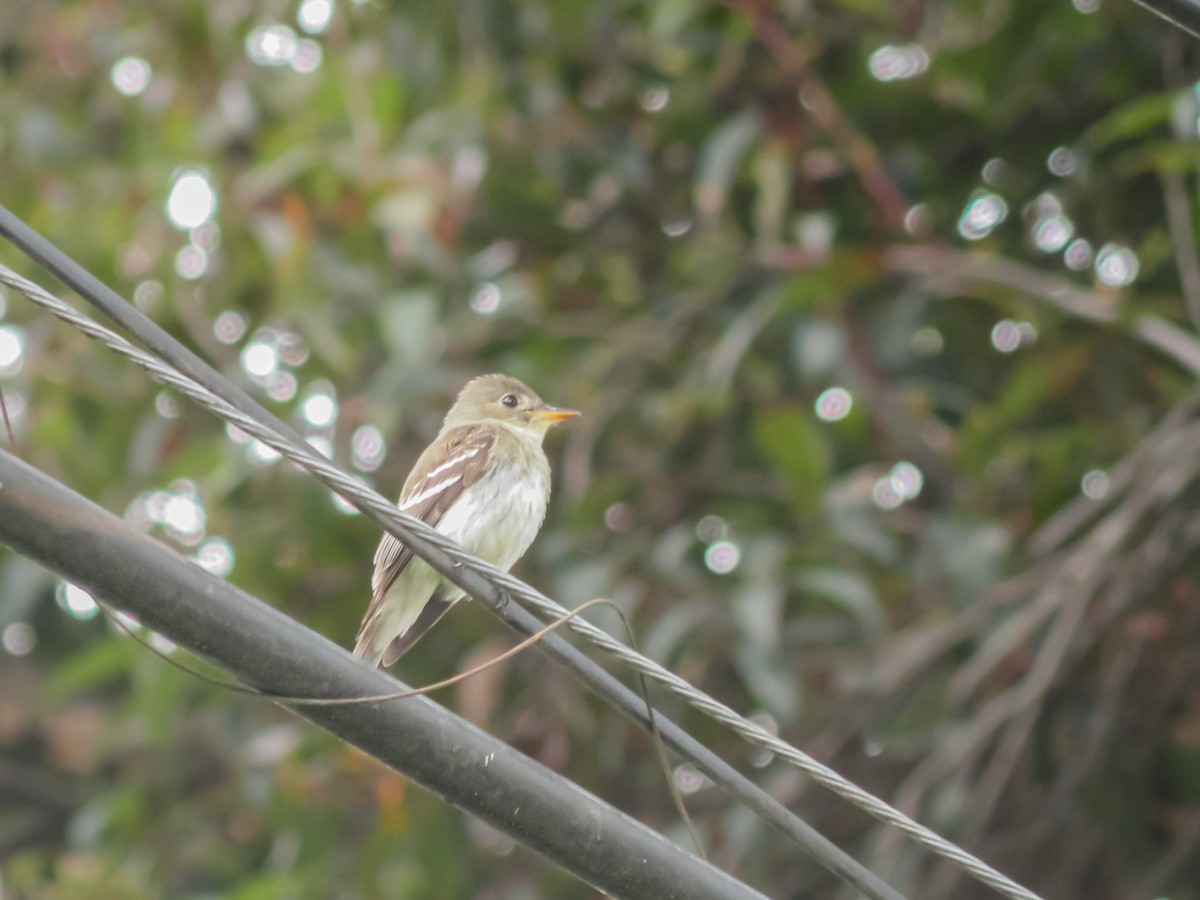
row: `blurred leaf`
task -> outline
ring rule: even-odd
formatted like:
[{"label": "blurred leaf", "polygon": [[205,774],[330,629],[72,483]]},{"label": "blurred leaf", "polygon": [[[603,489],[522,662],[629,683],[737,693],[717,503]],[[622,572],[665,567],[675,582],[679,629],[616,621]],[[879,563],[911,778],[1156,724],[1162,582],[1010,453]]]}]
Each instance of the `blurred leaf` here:
[{"label": "blurred leaf", "polygon": [[235,891],[226,895],[231,900],[276,900],[284,897],[303,896],[307,880],[298,873],[276,873],[263,875],[240,884]]},{"label": "blurred leaf", "polygon": [[762,124],[759,115],[754,110],[745,110],[721,124],[710,136],[702,148],[695,188],[695,204],[705,214],[715,215],[725,208],[740,163],[752,144],[760,136]]},{"label": "blurred leaf", "polygon": [[0,632],[9,624],[28,618],[33,610],[35,604],[40,598],[45,596],[52,581],[48,574],[29,559],[2,551],[9,557],[0,562],[0,598],[4,599],[0,606]]},{"label": "blurred leaf", "polygon": [[785,220],[788,212],[792,169],[790,148],[778,141],[765,145],[755,158],[754,173],[757,190],[754,233],[757,241],[768,246],[776,245],[782,241]]},{"label": "blurred leaf", "polygon": [[712,610],[700,601],[675,605],[655,620],[640,639],[642,653],[664,665],[668,665],[681,654],[682,649],[691,639],[694,634],[702,629],[706,621],[712,614]]},{"label": "blurred leaf", "polygon": [[814,509],[819,503],[830,469],[829,451],[821,431],[805,410],[797,407],[779,407],[761,412],[754,419],[754,437],[759,453],[769,461],[788,484],[793,502],[802,512]]},{"label": "blurred leaf", "polygon": [[1091,125],[1082,135],[1079,142],[1082,150],[1091,155],[1097,155],[1109,149],[1110,145],[1129,139],[1145,136],[1170,120],[1175,97],[1174,93],[1157,93],[1148,96],[1144,95],[1123,104]]},{"label": "blurred leaf", "polygon": [[815,594],[827,599],[852,616],[867,635],[873,638],[877,637],[885,631],[887,620],[875,590],[870,581],[857,572],[826,568],[807,568],[797,571],[796,576],[796,588],[806,594]]},{"label": "blurred leaf", "polygon": [[[1186,322],[1188,232],[1179,211],[1197,198],[1197,112],[1191,43],[1133,3],[983,2],[734,4],[332,3],[327,27],[304,27],[327,6],[180,3],[0,4],[0,158],[6,205],[361,475],[392,496],[470,375],[505,370],[586,415],[549,442],[556,499],[518,574],[570,604],[604,593],[630,611],[649,652],[739,710],[769,709],[777,728],[869,786],[906,785],[921,813],[1049,898],[1118,900],[1187,840],[1187,812],[1163,793],[1188,794],[1173,711],[1193,708],[1196,575],[1188,528],[1199,487],[1179,478],[1173,450],[1124,489],[1124,460],[1194,388],[1194,377],[1147,342],[1141,314]],[[0,684],[21,685],[2,760],[36,784],[67,784],[65,805],[0,787],[0,803],[18,822],[54,820],[0,864],[4,886],[23,897],[136,896],[587,897],[589,890],[269,704],[251,704],[194,683],[103,626],[66,615],[53,600],[54,575],[0,562]],[[191,557],[206,545],[178,541],[134,499],[158,491],[192,492],[206,515],[202,542],[219,534],[235,552],[234,581],[336,638],[349,641],[362,610],[378,529],[335,508],[325,490],[185,402],[156,404],[163,388],[8,291],[0,297],[0,372],[24,458]],[[494,732],[651,824],[676,821],[644,743],[530,660],[498,674],[482,705]],[[713,853],[770,896],[836,896],[838,885],[717,792],[701,791],[696,817]],[[852,854],[867,860],[874,836],[866,820],[773,767],[764,783]],[[488,638],[487,620],[451,615],[402,664],[406,680],[433,681]],[[211,223],[178,228],[165,204],[184,167],[205,172],[219,200]],[[1101,584],[1053,667],[1046,654],[1061,610],[1043,594]],[[1039,734],[1020,747],[978,719],[1018,695]],[[715,753],[757,765],[768,761],[703,716],[682,719]],[[1062,573],[1058,564],[1135,506],[1145,513],[1111,548]],[[929,893],[920,848],[898,843],[891,871],[901,894]],[[1116,321],[1097,327],[1057,305],[1060,280],[1112,307]],[[1048,556],[1031,556],[1023,541],[1062,512],[1083,524]],[[336,389],[336,419],[319,426],[301,414],[304,392],[319,379]],[[827,423],[814,410],[822,391],[838,384],[854,394],[849,415]],[[722,540],[743,556],[723,575],[706,568],[704,550]],[[1189,861],[1155,895],[1189,898],[1199,877]],[[248,373],[242,353],[256,340],[275,350],[271,372]],[[988,822],[977,792],[997,789],[996,758],[1013,763]],[[936,261],[923,274],[895,269],[901,255]],[[900,496],[893,466],[919,466]],[[960,765],[948,759],[968,736],[981,736]],[[354,448],[383,439],[382,455],[363,461]],[[947,897],[969,893],[965,881],[934,887]],[[1088,752],[1118,734],[1121,754]],[[976,692],[950,702],[966,671]],[[1046,828],[1014,830],[1034,810]],[[5,262],[42,279],[16,252]]]},{"label": "blurred leaf", "polygon": [[979,600],[986,589],[994,585],[1003,576],[1011,547],[1011,536],[1003,526],[990,522],[974,522],[948,519],[934,524],[930,531],[931,549],[944,564],[945,574],[954,589],[953,594],[960,604],[969,604]]},{"label": "blurred leaf", "polygon": [[431,291],[413,290],[390,295],[383,300],[381,308],[385,336],[395,362],[413,366],[431,358],[440,345],[440,336],[437,322],[436,301]]},{"label": "blurred leaf", "polygon": [[745,680],[756,701],[769,710],[776,717],[789,720],[795,717],[799,709],[800,699],[800,684],[788,666],[784,665],[777,654],[767,654],[750,646],[744,646],[736,653],[737,670]]},{"label": "blurred leaf", "polygon": [[780,575],[784,560],[784,545],[781,541],[760,539],[752,542],[744,548],[740,568],[745,574],[743,582],[732,594],[732,610],[743,637],[760,652],[769,652],[779,647],[784,601],[784,590]]},{"label": "blurred leaf", "polygon": [[69,660],[60,663],[43,687],[46,702],[53,704],[60,703],[71,694],[106,684],[127,674],[133,664],[135,652],[131,643],[122,637],[114,636],[97,640],[76,649]]}]

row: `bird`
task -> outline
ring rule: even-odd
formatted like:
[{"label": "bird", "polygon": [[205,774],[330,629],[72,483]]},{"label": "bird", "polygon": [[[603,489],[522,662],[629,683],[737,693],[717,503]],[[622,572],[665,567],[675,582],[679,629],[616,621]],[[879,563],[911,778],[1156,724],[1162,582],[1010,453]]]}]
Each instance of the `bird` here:
[{"label": "bird", "polygon": [[[542,445],[549,427],[580,412],[546,404],[534,391],[514,377],[490,373],[469,380],[452,405],[435,440],[422,453],[407,478],[398,501],[399,509],[417,518],[497,568],[507,572],[531,545],[543,522],[550,494],[551,471]],[[444,578],[395,537],[385,533],[375,553],[370,602],[357,634],[354,654],[373,666],[391,666],[467,594]]]}]

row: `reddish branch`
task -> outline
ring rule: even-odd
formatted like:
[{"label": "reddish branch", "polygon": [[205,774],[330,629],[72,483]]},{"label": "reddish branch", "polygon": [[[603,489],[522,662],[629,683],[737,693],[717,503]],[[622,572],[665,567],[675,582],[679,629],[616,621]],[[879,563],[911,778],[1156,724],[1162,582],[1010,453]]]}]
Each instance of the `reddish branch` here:
[{"label": "reddish branch", "polygon": [[874,144],[857,129],[810,64],[811,51],[790,35],[769,0],[724,0],[730,7],[751,20],[757,39],[769,52],[783,74],[794,83],[800,103],[819,127],[827,133],[856,174],[891,229],[901,230],[909,203],[889,175]]}]

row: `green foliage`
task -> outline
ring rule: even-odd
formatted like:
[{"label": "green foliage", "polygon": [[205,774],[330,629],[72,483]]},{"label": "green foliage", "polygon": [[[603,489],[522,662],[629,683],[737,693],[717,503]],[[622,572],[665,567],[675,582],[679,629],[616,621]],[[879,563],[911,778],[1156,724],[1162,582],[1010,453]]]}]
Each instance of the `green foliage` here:
[{"label": "green foliage", "polygon": [[[1036,0],[734,4],[466,0],[458,5],[336,1],[328,27],[310,36],[296,25],[319,1],[114,3],[0,4],[0,200],[203,356],[241,380],[350,469],[365,426],[378,427],[388,453],[359,474],[394,495],[457,388],[475,373],[506,370],[585,415],[550,438],[556,493],[545,530],[516,572],[568,606],[605,595],[629,611],[647,653],[973,848],[1048,897],[1200,896],[1194,847],[1197,768],[1196,622],[1189,393],[1197,376],[1162,350],[1197,344],[1184,290],[1196,216],[1196,48],[1134,4]],[[588,889],[276,708],[206,686],[168,667],[100,618],[74,618],[56,578],[4,551],[0,570],[0,887],[18,897],[585,897]],[[339,509],[322,488],[9,293],[0,316],[24,340],[21,365],[0,368],[24,458],[191,557],[232,548],[231,581],[345,644],[365,607],[376,529]],[[438,698],[642,820],[677,835],[676,816],[647,742],[551,668],[530,656]],[[772,896],[833,896],[834,881],[707,786],[688,798],[714,857]],[[922,850],[877,841],[863,818],[774,764],[761,783],[912,897],[984,896],[934,870]],[[488,617],[463,604],[403,660],[400,676],[416,684],[440,678],[505,646]],[[218,198],[211,223],[174,227],[165,208],[180,173],[197,170]],[[728,734],[664,701],[699,737],[749,772],[770,762]],[[1074,238],[1136,256],[1136,277],[1122,278],[1070,253]],[[195,503],[204,520],[185,535],[161,515],[171,497]],[[1176,410],[1179,444],[1138,457],[1133,451]],[[278,353],[272,376],[254,378],[243,353],[257,340]],[[312,391],[336,396],[337,421],[316,425],[303,411]],[[1101,326],[1070,306],[1061,277],[1115,320]],[[994,194],[1005,213],[972,233],[967,207]],[[0,246],[0,261],[33,276],[37,268]]]},{"label": "green foliage", "polygon": [[755,442],[768,465],[775,469],[787,483],[795,508],[807,512],[815,508],[823,495],[830,468],[829,452],[822,434],[806,410],[799,408],[766,409],[756,416],[754,431]]}]

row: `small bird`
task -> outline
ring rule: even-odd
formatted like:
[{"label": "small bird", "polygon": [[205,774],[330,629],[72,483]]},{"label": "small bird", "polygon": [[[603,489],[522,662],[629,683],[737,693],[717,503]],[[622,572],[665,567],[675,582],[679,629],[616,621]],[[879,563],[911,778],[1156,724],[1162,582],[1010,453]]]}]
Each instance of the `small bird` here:
[{"label": "small bird", "polygon": [[[404,484],[398,507],[502,570],[508,571],[528,548],[542,525],[550,493],[550,468],[541,444],[550,426],[579,412],[547,405],[531,389],[515,378],[493,373],[472,379],[461,391],[445,419],[438,436],[421,455]],[[374,556],[372,598],[357,635],[354,654],[375,666],[391,666],[466,593],[447,581],[396,538],[385,533]]]}]

